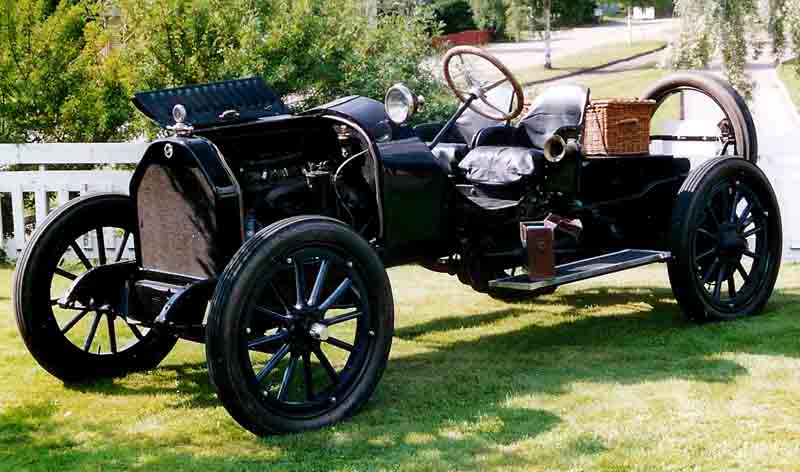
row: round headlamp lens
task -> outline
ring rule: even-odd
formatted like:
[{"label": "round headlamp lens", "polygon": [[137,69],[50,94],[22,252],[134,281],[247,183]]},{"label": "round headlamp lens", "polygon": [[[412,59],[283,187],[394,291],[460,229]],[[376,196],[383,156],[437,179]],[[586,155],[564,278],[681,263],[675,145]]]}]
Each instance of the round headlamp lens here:
[{"label": "round headlamp lens", "polygon": [[415,100],[413,95],[408,88],[399,84],[390,88],[387,93],[385,99],[385,105],[386,113],[390,120],[397,124],[402,124],[409,120],[414,112],[415,104]]},{"label": "round headlamp lens", "polygon": [[173,119],[176,124],[185,122],[187,115],[187,111],[183,105],[178,104],[173,107],[172,112]]}]

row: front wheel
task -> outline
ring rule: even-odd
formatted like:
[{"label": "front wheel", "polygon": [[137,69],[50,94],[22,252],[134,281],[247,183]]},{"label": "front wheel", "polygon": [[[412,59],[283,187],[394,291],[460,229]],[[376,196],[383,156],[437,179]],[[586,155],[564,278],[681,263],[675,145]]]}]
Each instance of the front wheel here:
[{"label": "front wheel", "polygon": [[171,351],[177,340],[174,336],[165,335],[129,319],[100,302],[105,294],[97,292],[92,305],[67,308],[58,305],[57,300],[77,277],[96,266],[134,259],[136,216],[134,203],[128,196],[115,194],[89,194],[75,199],[53,212],[37,229],[19,260],[15,275],[14,298],[17,325],[27,348],[42,367],[58,378],[69,382],[84,381],[153,368]]},{"label": "front wheel", "polygon": [[712,320],[729,320],[759,314],[772,293],[778,275],[782,251],[782,231],[778,203],[770,183],[760,169],[750,162],[735,157],[723,157],[710,160],[691,174],[680,189],[673,211],[671,246],[673,258],[668,264],[669,276],[673,292],[682,309],[689,318],[697,321]]},{"label": "front wheel", "polygon": [[239,250],[221,277],[211,303],[207,328],[206,347],[210,377],[224,406],[240,425],[257,435],[294,432],[321,428],[351,416],[369,399],[381,377],[388,359],[393,331],[393,302],[389,280],[381,261],[366,241],[344,224],[330,218],[308,216],[282,220],[260,231]]}]

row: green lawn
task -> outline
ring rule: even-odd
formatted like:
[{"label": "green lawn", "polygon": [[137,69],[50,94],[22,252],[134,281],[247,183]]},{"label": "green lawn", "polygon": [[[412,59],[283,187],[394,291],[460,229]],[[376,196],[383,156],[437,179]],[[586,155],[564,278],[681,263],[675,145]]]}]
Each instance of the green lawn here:
[{"label": "green lawn", "polygon": [[207,378],[202,346],[183,342],[158,370],[81,386],[65,386],[37,367],[17,336],[9,296],[11,270],[0,270],[0,385],[0,470],[49,470],[341,470],[733,470],[796,469],[800,450],[800,312],[800,266],[784,266],[777,291],[763,317],[733,323],[698,326],[685,321],[671,296],[663,267],[657,266],[566,287],[536,303],[507,305],[468,290],[453,278],[412,267],[391,270],[398,319],[391,362],[376,393],[363,412],[347,423],[315,433],[259,439],[240,429],[217,402]]},{"label": "green lawn", "polygon": [[798,75],[796,68],[798,64],[796,59],[782,64],[777,69],[778,75],[784,83],[796,107],[800,106],[800,75]]},{"label": "green lawn", "polygon": [[518,80],[523,83],[547,79],[599,66],[611,62],[653,50],[665,45],[664,41],[639,41],[630,45],[623,43],[600,46],[584,53],[552,58],[553,68],[549,70],[539,66],[515,70],[514,72]]}]

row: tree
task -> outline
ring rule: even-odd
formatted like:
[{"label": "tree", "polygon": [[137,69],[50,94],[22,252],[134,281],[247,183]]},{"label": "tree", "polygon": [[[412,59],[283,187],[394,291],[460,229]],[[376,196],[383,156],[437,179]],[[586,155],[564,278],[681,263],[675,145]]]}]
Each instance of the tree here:
[{"label": "tree", "polygon": [[737,89],[746,94],[751,92],[752,84],[744,69],[749,57],[757,58],[763,53],[764,39],[768,40],[766,46],[771,47],[771,52],[777,61],[783,56],[790,44],[797,50],[800,45],[800,0],[675,0],[675,11],[681,18],[680,34],[672,48],[673,52],[672,62],[675,66],[689,68],[707,67],[713,59],[719,57],[726,77]]},{"label": "tree", "polygon": [[0,16],[0,142],[101,141],[116,137],[127,120],[130,108],[126,91],[120,79],[117,62],[102,51],[108,39],[101,25],[103,9],[80,1],[2,0]]}]

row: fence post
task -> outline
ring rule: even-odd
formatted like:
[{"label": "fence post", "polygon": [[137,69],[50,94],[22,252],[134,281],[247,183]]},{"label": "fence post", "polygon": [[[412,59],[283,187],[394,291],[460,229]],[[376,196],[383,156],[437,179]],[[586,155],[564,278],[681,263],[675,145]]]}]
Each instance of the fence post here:
[{"label": "fence post", "polygon": [[39,169],[41,175],[39,184],[35,191],[35,223],[37,227],[43,222],[47,215],[48,211],[47,193],[45,187],[45,166],[40,164]]},{"label": "fence post", "polygon": [[14,227],[14,236],[16,244],[16,249],[18,253],[21,252],[25,245],[24,209],[23,200],[23,192],[22,185],[18,185],[13,189],[12,196],[12,212]]}]

